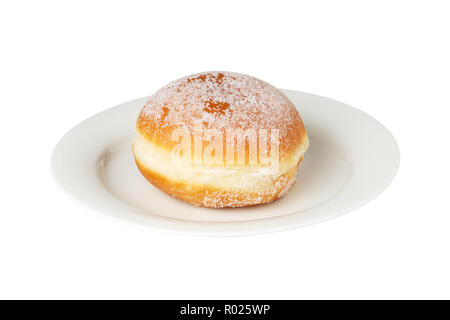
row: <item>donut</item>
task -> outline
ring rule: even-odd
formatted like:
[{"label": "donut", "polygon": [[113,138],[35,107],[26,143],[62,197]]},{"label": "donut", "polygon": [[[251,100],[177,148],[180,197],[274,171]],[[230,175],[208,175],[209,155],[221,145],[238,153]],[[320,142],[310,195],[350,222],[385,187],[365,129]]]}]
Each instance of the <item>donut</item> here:
[{"label": "donut", "polygon": [[171,82],[159,90],[149,98],[140,113],[136,125],[136,132],[132,140],[132,150],[138,170],[153,185],[169,195],[194,205],[213,208],[240,207],[269,203],[285,195],[295,182],[298,168],[309,145],[307,133],[300,115],[291,101],[279,90],[268,83],[251,76],[230,72],[204,72],[185,77]]}]

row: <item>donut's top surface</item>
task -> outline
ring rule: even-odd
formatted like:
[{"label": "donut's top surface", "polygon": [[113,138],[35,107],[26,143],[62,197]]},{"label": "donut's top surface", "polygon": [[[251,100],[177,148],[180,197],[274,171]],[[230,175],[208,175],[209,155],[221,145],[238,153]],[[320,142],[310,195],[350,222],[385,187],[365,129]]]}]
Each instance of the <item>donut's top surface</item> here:
[{"label": "donut's top surface", "polygon": [[286,155],[307,143],[306,131],[301,118],[292,102],[279,90],[266,82],[247,75],[229,72],[205,72],[188,76],[174,81],[166,85],[151,96],[142,110],[138,119],[137,126],[138,131],[148,140],[162,147],[169,148],[173,146],[175,142],[171,140],[171,134],[175,128],[182,128],[193,132],[197,130],[212,129],[224,130],[229,129],[266,129],[270,130],[278,129],[280,138],[280,157]]}]

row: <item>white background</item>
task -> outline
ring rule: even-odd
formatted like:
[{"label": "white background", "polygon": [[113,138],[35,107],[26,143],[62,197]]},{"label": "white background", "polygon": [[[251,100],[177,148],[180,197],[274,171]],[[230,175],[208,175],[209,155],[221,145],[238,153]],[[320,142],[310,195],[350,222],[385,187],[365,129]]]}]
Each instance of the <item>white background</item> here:
[{"label": "white background", "polygon": [[[449,208],[450,6],[448,1],[190,1],[7,1],[0,2],[0,100],[1,114],[0,298],[344,298],[450,298],[450,212]],[[254,75],[279,87],[314,93],[345,102],[363,110],[381,121],[396,137],[402,153],[400,171],[391,186],[378,198],[350,214],[318,225],[286,232],[239,238],[208,238],[165,235],[135,228],[95,214],[59,189],[50,174],[50,156],[55,145],[65,132],[84,119],[111,106],[150,94],[168,82],[185,75],[206,70],[228,70]]]}]

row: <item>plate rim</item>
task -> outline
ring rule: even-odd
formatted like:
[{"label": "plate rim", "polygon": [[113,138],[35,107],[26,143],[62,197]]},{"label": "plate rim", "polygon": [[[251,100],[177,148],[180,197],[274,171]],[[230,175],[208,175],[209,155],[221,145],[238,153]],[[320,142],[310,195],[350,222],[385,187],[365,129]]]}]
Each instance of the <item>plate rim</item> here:
[{"label": "plate rim", "polygon": [[[118,220],[141,229],[150,230],[167,234],[225,237],[245,236],[284,231],[305,227],[336,218],[359,208],[378,197],[382,193],[389,187],[397,175],[400,167],[401,157],[400,149],[398,143],[392,133],[382,123],[372,116],[365,112],[357,108],[342,102],[327,97],[295,90],[287,89],[279,89],[284,93],[307,95],[314,98],[323,99],[349,108],[354,112],[361,113],[373,121],[388,134],[393,143],[396,154],[396,162],[393,166],[392,172],[382,185],[363,200],[358,202],[351,206],[306,223],[295,223],[288,225],[277,222],[287,216],[292,216],[300,213],[303,211],[295,211],[285,215],[254,220],[244,221],[216,222],[209,222],[182,220],[174,218],[161,216],[155,214],[146,216],[144,221],[141,219],[136,219],[138,215],[132,215],[130,211],[127,218],[117,216],[123,215],[123,211],[130,210],[136,212],[137,208],[133,208],[128,204],[119,199],[104,188],[111,198],[114,198],[116,203],[120,201],[114,213],[106,212],[98,206],[93,205],[84,199],[77,197],[73,191],[69,189],[58,171],[58,151],[64,143],[67,137],[76,130],[83,124],[101,115],[125,105],[142,101],[148,98],[147,96],[125,102],[101,111],[85,119],[78,123],[65,133],[55,146],[52,152],[50,163],[52,176],[54,180],[61,189],[73,199],[105,218],[109,218],[113,220]],[[325,201],[327,202],[336,197],[339,192]],[[119,207],[121,212],[117,214]],[[263,227],[258,225],[265,223]],[[242,228],[245,226],[249,226],[249,228]],[[149,220],[154,220],[150,223],[149,224]],[[217,228],[219,224],[221,228]]]}]

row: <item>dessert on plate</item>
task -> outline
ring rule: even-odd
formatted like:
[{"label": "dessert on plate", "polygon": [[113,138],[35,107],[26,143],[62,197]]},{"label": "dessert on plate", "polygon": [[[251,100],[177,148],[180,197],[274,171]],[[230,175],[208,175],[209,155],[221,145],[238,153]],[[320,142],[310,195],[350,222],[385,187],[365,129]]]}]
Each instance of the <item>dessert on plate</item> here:
[{"label": "dessert on plate", "polygon": [[271,202],[285,195],[295,182],[298,168],[309,145],[308,136],[301,118],[293,103],[279,90],[266,82],[247,75],[229,72],[205,72],[192,75],[173,81],[162,88],[149,98],[138,117],[132,148],[137,166],[144,177],[155,186],[168,194],[192,204],[199,206],[216,208],[249,206]]}]

